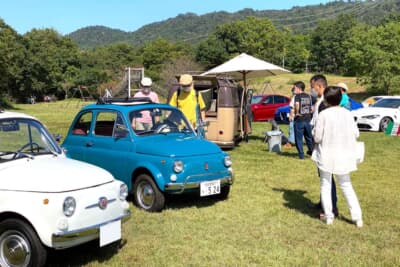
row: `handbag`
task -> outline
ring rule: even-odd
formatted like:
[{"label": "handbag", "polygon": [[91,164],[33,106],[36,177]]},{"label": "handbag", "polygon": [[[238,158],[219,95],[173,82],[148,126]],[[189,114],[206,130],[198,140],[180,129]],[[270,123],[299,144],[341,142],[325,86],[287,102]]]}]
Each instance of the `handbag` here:
[{"label": "handbag", "polygon": [[365,150],[365,146],[364,142],[358,141],[356,143],[356,157],[357,163],[362,163],[364,160]]}]

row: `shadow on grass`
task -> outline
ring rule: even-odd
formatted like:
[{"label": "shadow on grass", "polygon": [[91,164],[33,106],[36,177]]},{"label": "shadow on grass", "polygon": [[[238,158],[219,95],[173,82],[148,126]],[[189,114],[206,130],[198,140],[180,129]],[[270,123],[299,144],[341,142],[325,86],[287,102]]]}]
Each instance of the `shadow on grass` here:
[{"label": "shadow on grass", "polygon": [[178,195],[168,195],[166,200],[166,205],[165,209],[177,209],[194,207],[199,208],[203,208],[211,206],[218,202],[223,200],[218,199],[218,198],[217,194],[216,196],[200,197],[198,193],[184,193],[186,194]]},{"label": "shadow on grass", "polygon": [[319,214],[319,211],[314,209],[310,209],[309,206],[312,203],[310,199],[305,197],[304,194],[308,192],[307,191],[301,190],[292,190],[281,188],[273,188],[273,191],[280,192],[284,193],[283,194],[283,199],[286,201],[282,204],[289,209],[293,209],[306,215],[313,218],[317,218]]},{"label": "shadow on grass", "polygon": [[291,152],[283,151],[278,154],[278,155],[286,157],[295,158],[299,158],[297,151],[295,152]]},{"label": "shadow on grass", "polygon": [[95,240],[78,246],[63,250],[49,250],[49,252],[46,266],[51,267],[61,267],[80,266],[89,264],[91,262],[95,262],[102,263],[111,259],[114,255],[118,253],[119,249],[123,247],[127,242],[124,238],[121,241],[113,243],[104,247],[99,247],[99,241]]},{"label": "shadow on grass", "polygon": [[[187,192],[189,193],[177,194],[165,194],[166,201],[164,209],[178,209],[194,207],[198,208],[202,208],[211,206],[218,202],[223,201],[223,200],[218,199],[218,195],[211,196],[205,197],[200,197],[198,192]],[[132,203],[134,203],[133,195],[129,195],[127,200]]]}]

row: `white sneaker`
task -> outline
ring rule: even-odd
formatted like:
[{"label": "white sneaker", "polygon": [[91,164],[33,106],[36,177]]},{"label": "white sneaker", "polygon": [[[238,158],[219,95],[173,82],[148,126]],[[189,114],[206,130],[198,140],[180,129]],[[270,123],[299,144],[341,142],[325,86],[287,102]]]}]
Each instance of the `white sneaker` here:
[{"label": "white sneaker", "polygon": [[358,228],[364,227],[363,226],[363,222],[360,218],[360,220],[356,220],[355,223]]},{"label": "white sneaker", "polygon": [[334,220],[333,218],[327,218],[326,217],[325,222],[327,225],[332,225]]}]

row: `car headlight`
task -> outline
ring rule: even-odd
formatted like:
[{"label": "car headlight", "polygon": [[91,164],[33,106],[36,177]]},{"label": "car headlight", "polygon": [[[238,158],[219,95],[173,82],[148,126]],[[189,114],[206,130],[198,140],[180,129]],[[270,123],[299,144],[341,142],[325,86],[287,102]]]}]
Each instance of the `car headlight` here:
[{"label": "car headlight", "polygon": [[63,207],[63,211],[65,216],[70,217],[74,214],[76,207],[76,202],[74,198],[72,197],[68,197],[64,200]]},{"label": "car headlight", "polygon": [[380,117],[379,115],[368,115],[366,116],[362,116],[362,118],[367,119],[374,119]]},{"label": "car headlight", "polygon": [[180,160],[176,160],[175,162],[174,160],[173,169],[176,173],[179,173],[183,171],[183,162]]},{"label": "car headlight", "polygon": [[227,154],[224,158],[224,163],[225,167],[230,167],[232,165],[232,161],[230,156],[228,155]]},{"label": "car headlight", "polygon": [[124,183],[120,185],[120,189],[119,196],[120,200],[122,201],[126,200],[127,197],[129,192],[128,190],[128,186]]}]

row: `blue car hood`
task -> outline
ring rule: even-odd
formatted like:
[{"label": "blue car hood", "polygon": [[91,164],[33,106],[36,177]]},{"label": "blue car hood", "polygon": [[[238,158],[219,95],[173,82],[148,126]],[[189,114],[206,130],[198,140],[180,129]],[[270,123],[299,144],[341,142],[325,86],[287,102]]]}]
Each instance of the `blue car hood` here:
[{"label": "blue car hood", "polygon": [[201,138],[192,136],[181,136],[167,135],[169,138],[162,134],[154,136],[146,137],[142,137],[140,141],[136,146],[136,152],[138,153],[152,155],[163,156],[176,157],[174,156],[181,157],[194,156],[221,153],[221,149],[215,144],[211,142]]}]

